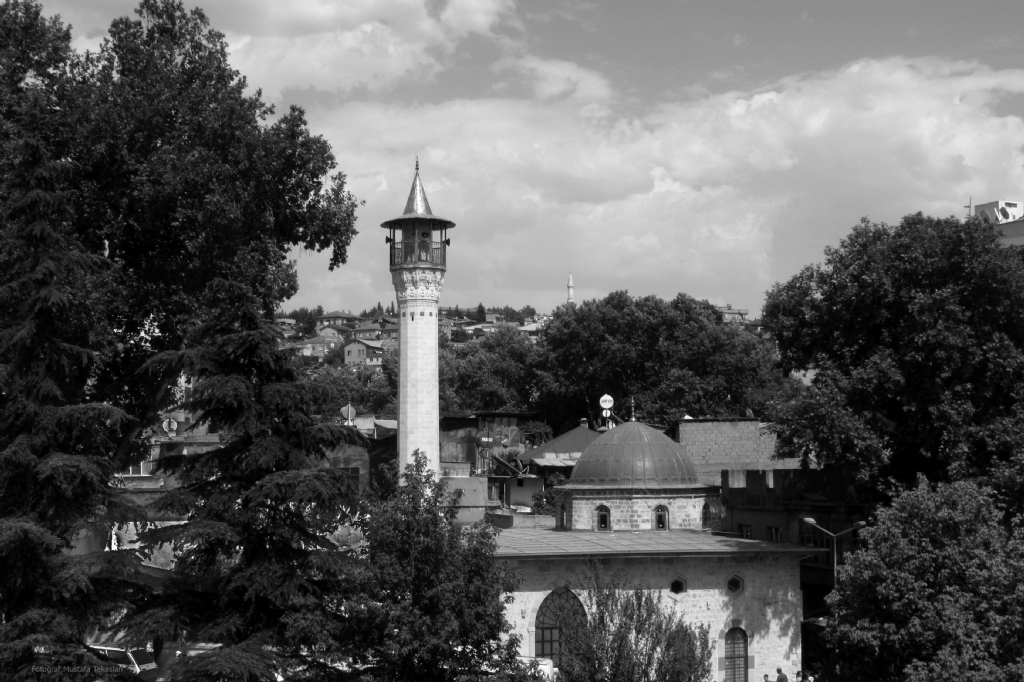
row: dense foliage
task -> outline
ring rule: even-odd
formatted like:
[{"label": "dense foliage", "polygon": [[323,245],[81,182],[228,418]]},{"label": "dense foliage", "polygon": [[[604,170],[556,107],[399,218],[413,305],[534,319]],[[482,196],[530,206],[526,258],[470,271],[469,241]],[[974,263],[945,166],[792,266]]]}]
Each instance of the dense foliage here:
[{"label": "dense foliage", "polygon": [[353,560],[351,549],[334,538],[338,526],[349,520],[357,492],[341,470],[330,467],[327,454],[341,443],[363,440],[356,430],[313,419],[314,392],[297,380],[290,352],[279,348],[277,330],[262,312],[259,300],[243,285],[218,280],[211,288],[205,319],[186,337],[184,350],[158,356],[152,364],[168,366],[193,380],[192,397],[183,407],[220,436],[224,444],[207,452],[162,457],[158,465],[181,485],[160,497],[154,511],[185,519],[184,523],[146,531],[141,538],[148,549],[170,541],[176,548],[175,587],[150,601],[128,622],[137,631],[169,640],[185,630],[191,640],[224,645],[202,656],[186,658],[175,667],[174,680],[273,679],[275,672],[290,671],[292,678],[321,678],[342,644],[331,639],[335,617],[331,604],[344,589]]},{"label": "dense foliage", "polygon": [[560,423],[568,423],[584,415],[597,424],[600,408],[597,400],[606,392],[615,399],[620,417],[629,418],[624,406],[634,399],[637,419],[655,423],[673,423],[688,415],[695,417],[744,416],[749,409],[755,416],[763,416],[767,402],[797,391],[793,381],[779,371],[774,343],[735,325],[717,323],[713,307],[682,294],[668,302],[654,296],[635,298],[620,290],[603,299],[559,307],[541,335],[545,379],[541,389],[545,411]]},{"label": "dense foliage", "polygon": [[441,412],[447,415],[469,414],[483,410],[527,411],[536,405],[537,387],[537,365],[540,360],[537,349],[527,336],[512,325],[501,324],[492,332],[473,342],[462,345],[446,345],[439,350],[439,372]]},{"label": "dense foliage", "polygon": [[826,250],[825,263],[806,267],[789,281],[775,286],[768,295],[764,322],[773,330],[785,369],[815,369],[811,390],[777,412],[780,452],[839,468],[869,492],[914,484],[919,472],[935,481],[982,477],[994,484],[1006,503],[1024,505],[1024,265],[1019,248],[1001,248],[993,228],[976,220],[934,219],[917,215],[907,217],[897,226],[862,222],[838,247]]},{"label": "dense foliage", "polygon": [[621,573],[607,573],[592,563],[579,579],[569,586],[582,602],[586,612],[563,607],[557,615],[560,629],[559,671],[564,682],[591,682],[598,679],[607,682],[705,682],[712,674],[714,649],[707,625],[689,626],[675,609],[664,603],[663,593],[638,588],[628,589],[629,578]]},{"label": "dense foliage", "polygon": [[935,490],[924,482],[896,498],[891,508],[879,510],[876,523],[862,532],[863,549],[851,555],[846,566],[841,567],[838,588],[830,598],[836,621],[828,631],[830,649],[835,652],[838,679],[922,682],[948,677],[952,671],[959,680],[979,681],[1024,679],[1024,534],[1019,527],[1008,530],[988,491],[966,481],[939,485]]},{"label": "dense foliage", "polygon": [[97,516],[109,522],[142,517],[108,482],[115,470],[109,456],[130,418],[123,409],[103,400],[89,389],[102,360],[87,289],[109,263],[91,251],[75,235],[74,166],[68,159],[74,144],[62,104],[72,57],[69,31],[56,20],[44,20],[37,5],[7,2],[0,6],[0,245],[0,665],[5,679],[43,679],[49,666],[99,665],[80,645],[87,628],[133,593],[119,577],[131,572],[131,557],[110,553],[105,556],[69,556],[64,553]]},{"label": "dense foliage", "polygon": [[499,639],[511,630],[505,618],[505,603],[518,584],[518,578],[505,563],[493,561],[497,530],[482,523],[466,528],[457,523],[457,502],[462,491],[448,491],[444,482],[434,480],[427,470],[425,457],[415,457],[400,481],[394,469],[363,499],[354,523],[364,537],[360,555],[365,559],[364,570],[359,573],[342,608],[346,616],[345,631],[354,663],[373,665],[373,680],[444,681],[474,679],[486,671],[500,673],[504,679],[525,679],[532,676],[517,662],[518,638],[512,635],[503,642]]},{"label": "dense foliage", "polygon": [[296,289],[294,267],[285,257],[290,246],[333,250],[332,266],[342,263],[354,231],[355,203],[339,173],[324,187],[334,162],[326,141],[310,134],[297,108],[269,123],[271,112],[228,64],[226,43],[198,10],[188,12],[174,0],[142,0],[137,19],[117,19],[97,54],[81,55],[70,49],[70,33],[57,19],[43,20],[38,4],[24,0],[5,0],[0,6],[0,272],[0,610],[0,662],[11,675],[43,678],[47,666],[88,663],[81,645],[88,625],[156,599],[138,578],[138,556],[130,550],[65,556],[84,530],[109,529],[112,522],[143,518],[111,483],[114,473],[149,456],[148,440],[143,433],[173,401],[184,363],[154,363],[155,356],[180,352],[198,337],[226,292],[247,303],[246,315],[265,318]]}]

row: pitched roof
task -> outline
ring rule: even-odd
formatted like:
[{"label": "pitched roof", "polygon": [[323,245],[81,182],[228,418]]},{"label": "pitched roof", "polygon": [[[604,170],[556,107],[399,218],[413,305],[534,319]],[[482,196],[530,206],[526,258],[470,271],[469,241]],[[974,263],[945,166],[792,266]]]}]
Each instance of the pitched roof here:
[{"label": "pitched roof", "polygon": [[377,350],[383,350],[383,341],[362,339],[353,339],[345,344],[346,347],[350,345],[357,344],[362,344],[370,348]]},{"label": "pitched roof", "polygon": [[570,455],[574,453],[578,455],[599,437],[599,433],[590,429],[585,420],[575,428],[543,444],[524,453],[522,460],[535,460],[551,455]]},{"label": "pitched roof", "polygon": [[355,319],[360,319],[358,315],[355,315],[350,312],[344,311],[332,311],[319,316],[316,318],[317,320],[321,319],[337,317]]},{"label": "pitched roof", "polygon": [[616,532],[566,531],[537,527],[514,527],[503,531],[498,535],[495,556],[502,559],[608,555],[649,556],[707,556],[769,554],[785,554],[801,556],[825,551],[788,543],[772,543],[713,535],[709,532],[682,529],[666,531]]}]

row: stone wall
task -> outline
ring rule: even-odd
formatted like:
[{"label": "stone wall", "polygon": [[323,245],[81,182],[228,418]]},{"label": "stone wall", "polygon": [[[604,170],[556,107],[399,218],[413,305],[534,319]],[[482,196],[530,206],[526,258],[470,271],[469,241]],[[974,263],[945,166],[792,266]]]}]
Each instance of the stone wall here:
[{"label": "stone wall", "polygon": [[718,494],[703,494],[688,496],[673,494],[662,497],[656,495],[644,496],[633,494],[617,496],[608,491],[595,491],[591,493],[575,491],[566,497],[567,512],[572,509],[567,522],[569,530],[597,530],[597,507],[604,506],[610,510],[612,530],[654,530],[654,510],[661,505],[669,510],[669,529],[700,529],[702,525],[702,511],[705,504],[709,505],[709,512],[718,506]]},{"label": "stone wall", "polygon": [[[803,617],[799,575],[799,558],[791,555],[764,554],[732,557],[616,558],[601,560],[601,569],[624,572],[631,586],[657,590],[662,594],[664,604],[680,613],[690,625],[708,624],[715,644],[714,680],[723,680],[725,634],[732,627],[742,627],[748,636],[748,681],[758,682],[766,672],[774,679],[776,667],[781,667],[792,681],[801,661],[800,625]],[[535,621],[541,602],[552,591],[563,586],[573,589],[586,573],[587,561],[581,558],[540,560],[511,560],[510,565],[521,573],[522,581],[513,601],[506,607],[506,616],[515,633],[521,637],[521,656],[535,656]],[[737,595],[728,592],[727,583],[733,575],[743,579],[743,588]],[[669,585],[678,579],[685,583],[686,591],[673,595]],[[586,605],[585,595],[577,590]]]}]

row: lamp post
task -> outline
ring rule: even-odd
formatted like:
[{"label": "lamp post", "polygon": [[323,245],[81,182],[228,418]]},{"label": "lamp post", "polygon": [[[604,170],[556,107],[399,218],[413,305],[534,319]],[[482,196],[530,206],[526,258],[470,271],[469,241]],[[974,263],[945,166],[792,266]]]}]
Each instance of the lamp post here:
[{"label": "lamp post", "polygon": [[806,516],[802,521],[818,529],[829,536],[833,539],[832,553],[834,578],[833,585],[833,589],[835,589],[838,581],[837,544],[837,538],[841,536],[862,528],[868,525],[863,521],[857,522],[850,528],[841,532],[834,534],[818,525],[814,519]]}]

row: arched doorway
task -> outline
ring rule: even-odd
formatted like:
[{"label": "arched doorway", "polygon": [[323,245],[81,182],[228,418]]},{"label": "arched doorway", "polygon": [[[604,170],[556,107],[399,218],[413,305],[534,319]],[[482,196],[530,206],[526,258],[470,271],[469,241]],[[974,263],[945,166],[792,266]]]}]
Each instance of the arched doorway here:
[{"label": "arched doorway", "polygon": [[747,635],[743,629],[737,627],[729,630],[725,636],[724,659],[724,682],[747,682],[748,659],[747,654]]},{"label": "arched doorway", "polygon": [[549,593],[539,607],[535,622],[535,656],[550,658],[554,661],[556,668],[559,664],[559,653],[561,641],[559,618],[565,619],[586,618],[585,611],[578,597],[568,588],[561,587]]}]

